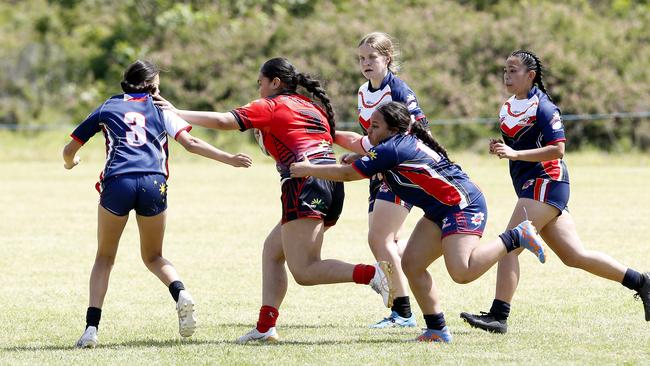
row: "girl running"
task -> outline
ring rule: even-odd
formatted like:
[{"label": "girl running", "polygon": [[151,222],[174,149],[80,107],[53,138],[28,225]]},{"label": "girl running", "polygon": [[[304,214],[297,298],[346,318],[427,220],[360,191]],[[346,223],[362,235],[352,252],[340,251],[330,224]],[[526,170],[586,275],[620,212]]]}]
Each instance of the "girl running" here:
[{"label": "girl running", "polygon": [[135,210],[140,236],[141,255],[146,267],[167,286],[176,304],[179,320],[179,333],[184,337],[190,337],[195,331],[194,301],[182,283],[176,270],[170,262],[161,255],[166,220],[168,163],[168,136],[172,137],[190,152],[237,167],[249,167],[253,161],[245,154],[232,155],[222,151],[201,140],[190,135],[191,126],[175,114],[155,107],[151,98],[159,93],[159,71],[152,63],[138,60],[127,68],[121,85],[124,93],[111,97],[92,113],[71,134],[72,139],[63,150],[64,168],[71,169],[81,161],[75,153],[97,132],[102,131],[106,140],[107,160],[97,185],[100,196],[98,211],[98,248],[90,279],[90,298],[86,316],[86,329],[76,344],[80,348],[95,347],[98,342],[98,328],[101,316],[103,303],[121,235],[128,219],[129,211]]},{"label": "girl running", "polygon": [[[287,290],[287,278],[285,261],[297,283],[304,286],[349,282],[369,285],[382,296],[386,306],[390,308],[394,297],[389,275],[393,269],[389,262],[379,262],[374,265],[359,264],[355,265],[332,259],[320,259],[324,231],[336,223],[342,210],[344,196],[343,183],[310,177],[304,178],[290,178],[289,166],[305,156],[313,160],[314,164],[325,165],[336,164],[336,159],[332,147],[335,123],[334,112],[328,96],[319,81],[296,71],[295,67],[284,58],[273,58],[262,65],[258,79],[260,99],[226,113],[177,110],[168,102],[161,98],[159,105],[177,112],[182,117],[195,124],[209,128],[244,131],[253,128],[260,131],[263,144],[268,154],[274,158],[281,177],[282,218],[266,238],[263,251],[263,296],[257,326],[238,339],[239,344],[254,341],[278,341],[278,335],[275,327],[280,307]],[[300,85],[321,101],[324,110],[308,98],[296,92]]]},{"label": "girl running", "polygon": [[[547,244],[567,266],[581,269],[603,278],[618,282],[637,293],[643,303],[646,321],[650,321],[650,272],[640,273],[623,265],[606,254],[584,248],[576,229],[572,216],[567,209],[569,198],[569,180],[567,168],[563,160],[566,139],[559,109],[553,102],[546,91],[542,78],[543,69],[539,58],[531,51],[519,50],[514,52],[507,58],[504,73],[504,81],[507,92],[513,94],[502,107],[500,113],[500,124],[503,140],[491,140],[488,152],[501,158],[509,159],[510,173],[518,200],[508,225],[509,229],[522,219],[525,210]],[[511,302],[517,287],[520,273],[518,258],[519,250],[499,260],[497,276],[496,294],[489,312],[479,314],[461,313],[461,317],[472,326],[491,332],[506,333]]]},{"label": "girl running", "polygon": [[501,234],[499,239],[478,245],[487,221],[487,209],[484,197],[478,188],[458,166],[450,161],[445,150],[427,131],[420,121],[412,121],[407,107],[400,103],[392,102],[381,106],[371,115],[368,137],[373,146],[365,156],[349,165],[316,165],[307,160],[291,164],[291,177],[312,177],[337,181],[349,181],[372,177],[381,172],[384,181],[396,195],[423,209],[425,215],[420,219],[410,237],[402,258],[402,268],[409,282],[410,287],[423,313],[427,329],[416,339],[420,341],[451,342],[452,337],[444,319],[437,289],[426,268],[437,258],[444,255],[445,264],[450,275],[456,283],[468,283],[479,277],[507,253],[522,247],[529,249],[544,263],[545,258],[541,240],[529,220],[523,221],[516,227]]},{"label": "girl running", "polygon": [[[374,256],[377,260],[390,262],[394,267],[392,278],[396,293],[390,315],[370,327],[375,328],[400,327],[416,327],[416,321],[411,311],[406,278],[400,266],[400,252],[404,250],[405,241],[399,241],[399,234],[412,205],[402,200],[391,191],[389,186],[382,182],[380,177],[374,176],[370,178],[368,219],[369,225],[368,242]],[[373,32],[363,37],[358,45],[358,57],[361,73],[368,80],[359,88],[358,97],[359,123],[366,135],[370,124],[370,116],[378,107],[391,101],[401,102],[406,105],[412,117],[426,126],[428,124],[425,116],[418,104],[415,94],[406,83],[395,75],[397,71],[396,50],[390,36],[385,33]],[[338,131],[336,136],[335,143],[355,153],[344,157],[344,162],[351,162],[363,155],[372,147],[367,138],[354,132]]]}]

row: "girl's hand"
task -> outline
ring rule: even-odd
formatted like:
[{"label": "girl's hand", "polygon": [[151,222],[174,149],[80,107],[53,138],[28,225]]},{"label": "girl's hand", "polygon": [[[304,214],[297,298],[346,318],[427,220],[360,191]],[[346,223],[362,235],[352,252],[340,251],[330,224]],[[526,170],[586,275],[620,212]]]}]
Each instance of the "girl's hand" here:
[{"label": "girl's hand", "polygon": [[243,153],[239,153],[232,156],[229,161],[228,164],[234,167],[243,167],[247,168],[251,166],[252,164],[252,158],[249,156]]},{"label": "girl's hand", "polygon": [[362,157],[360,156],[362,155],[355,153],[346,153],[342,155],[340,159],[341,164],[351,165],[349,164],[351,164],[356,160]]},{"label": "girl's hand", "polygon": [[514,150],[505,144],[501,142],[497,142],[490,148],[494,151],[493,154],[497,155],[500,159],[505,158],[509,159],[510,160],[518,160],[518,151]]},{"label": "girl's hand", "polygon": [[68,170],[72,169],[74,167],[79,164],[80,160],[80,157],[77,155],[74,156],[74,157],[71,165],[67,165],[69,164],[64,162],[64,168]]},{"label": "girl's hand", "polygon": [[303,161],[292,163],[290,167],[290,174],[292,178],[296,178],[305,177],[309,175],[308,172],[309,169],[312,164],[311,164],[309,160],[305,155],[305,159]]},{"label": "girl's hand", "polygon": [[498,143],[502,143],[504,142],[500,139],[489,138],[489,153],[491,154],[495,154],[494,150],[494,146]]},{"label": "girl's hand", "polygon": [[168,110],[177,114],[178,114],[178,111],[176,107],[170,102],[166,100],[166,99],[159,95],[154,95],[154,104],[163,110]]}]

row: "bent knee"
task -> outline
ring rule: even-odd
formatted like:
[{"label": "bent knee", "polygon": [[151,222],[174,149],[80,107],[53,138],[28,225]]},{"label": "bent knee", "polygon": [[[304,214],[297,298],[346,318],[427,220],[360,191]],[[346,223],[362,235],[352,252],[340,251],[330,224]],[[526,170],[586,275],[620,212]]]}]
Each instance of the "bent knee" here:
[{"label": "bent knee", "polygon": [[143,262],[146,266],[149,266],[154,263],[164,258],[160,255],[150,255],[148,256],[141,256],[141,258]]},{"label": "bent knee", "polygon": [[583,253],[570,253],[572,254],[562,257],[561,259],[564,264],[569,267],[576,268],[582,268],[585,262],[586,257],[585,257]]},{"label": "bent knee", "polygon": [[449,274],[453,281],[459,284],[466,284],[472,282],[475,278],[471,277],[466,271],[449,271]]},{"label": "bent knee", "polygon": [[293,277],[296,282],[297,283],[302,286],[312,286],[318,284],[317,280],[314,276],[309,274],[310,273],[305,273],[301,271],[291,271]]}]

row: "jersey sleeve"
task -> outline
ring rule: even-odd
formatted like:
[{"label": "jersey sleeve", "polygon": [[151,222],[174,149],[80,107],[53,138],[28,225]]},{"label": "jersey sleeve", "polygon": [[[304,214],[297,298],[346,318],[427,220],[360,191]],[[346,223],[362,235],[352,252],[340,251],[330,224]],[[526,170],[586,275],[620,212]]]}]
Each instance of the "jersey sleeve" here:
[{"label": "jersey sleeve", "polygon": [[368,178],[378,173],[386,171],[392,168],[398,164],[397,152],[390,146],[385,143],[382,143],[368,150],[368,154],[352,163],[352,167],[359,173],[365,177]]},{"label": "jersey sleeve", "polygon": [[233,110],[231,112],[235,117],[240,127],[240,131],[244,131],[252,128],[256,128],[265,131],[271,124],[273,117],[273,107],[271,101],[265,98],[259,99]]},{"label": "jersey sleeve", "polygon": [[427,121],[426,117],[419,104],[417,98],[415,94],[410,88],[407,84],[402,81],[400,86],[393,92],[393,100],[402,103],[406,105],[410,113],[415,120],[422,120]]},{"label": "jersey sleeve", "polygon": [[362,148],[366,153],[373,147],[372,142],[371,144],[367,135],[365,135],[360,139],[360,143]]},{"label": "jersey sleeve", "polygon": [[100,125],[99,124],[101,120],[100,118],[101,112],[103,105],[94,111],[71,133],[70,137],[77,141],[83,145],[98,132],[101,131]]},{"label": "jersey sleeve", "polygon": [[537,115],[537,123],[539,123],[542,136],[542,142],[544,146],[560,142],[566,141],[563,123],[561,117],[560,110],[553,103],[548,102],[541,105]]},{"label": "jersey sleeve", "polygon": [[168,110],[163,110],[163,118],[166,132],[170,136],[172,136],[175,140],[182,131],[188,131],[188,132],[192,129],[191,125],[175,113]]}]

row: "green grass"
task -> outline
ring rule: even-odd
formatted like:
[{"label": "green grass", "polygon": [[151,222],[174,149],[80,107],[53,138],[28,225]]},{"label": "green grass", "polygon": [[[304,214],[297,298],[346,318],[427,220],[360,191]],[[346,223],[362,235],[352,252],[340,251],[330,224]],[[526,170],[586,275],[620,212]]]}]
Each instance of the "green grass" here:
[{"label": "green grass", "polygon": [[[366,327],[387,314],[378,296],[367,287],[349,284],[309,287],[300,287],[291,281],[277,326],[283,342],[277,345],[235,345],[233,340],[254,326],[261,299],[261,247],[263,239],[280,217],[279,179],[269,159],[257,156],[255,167],[245,171],[189,157],[176,147],[172,153],[168,223],[164,254],[173,261],[198,304],[199,328],[190,341],[180,341],[173,302],[166,288],[141,265],[137,232],[133,216],[123,236],[105,305],[100,332],[101,347],[94,350],[76,350],[72,346],[83,330],[90,271],[96,246],[96,207],[98,196],[93,187],[102,163],[100,138],[81,150],[82,164],[70,172],[63,169],[59,156],[65,137],[27,142],[20,137],[0,134],[0,205],[3,213],[0,222],[0,364],[322,364],[650,364],[650,323],[644,322],[641,303],[633,300],[631,292],[620,285],[565,266],[552,254],[543,266],[530,255],[521,256],[522,276],[506,335],[493,335],[469,328],[458,317],[459,312],[486,310],[493,299],[495,269],[470,285],[454,284],[439,260],[429,268],[440,288],[447,321],[455,338],[451,345],[411,343],[419,329],[376,331]],[[649,270],[650,196],[647,192],[650,170],[647,156],[613,156],[591,153],[569,155],[567,159],[572,179],[571,207],[582,239],[589,248],[602,250],[636,269]],[[339,225],[327,233],[322,255],[358,263],[373,261],[366,243],[366,182],[346,183],[347,199]],[[505,162],[479,155],[453,154],[454,158],[484,190],[491,211],[485,237],[492,238],[504,227],[515,202]],[[417,208],[408,218],[407,231],[421,215]],[[418,307],[414,308],[419,322],[423,324]]]}]

